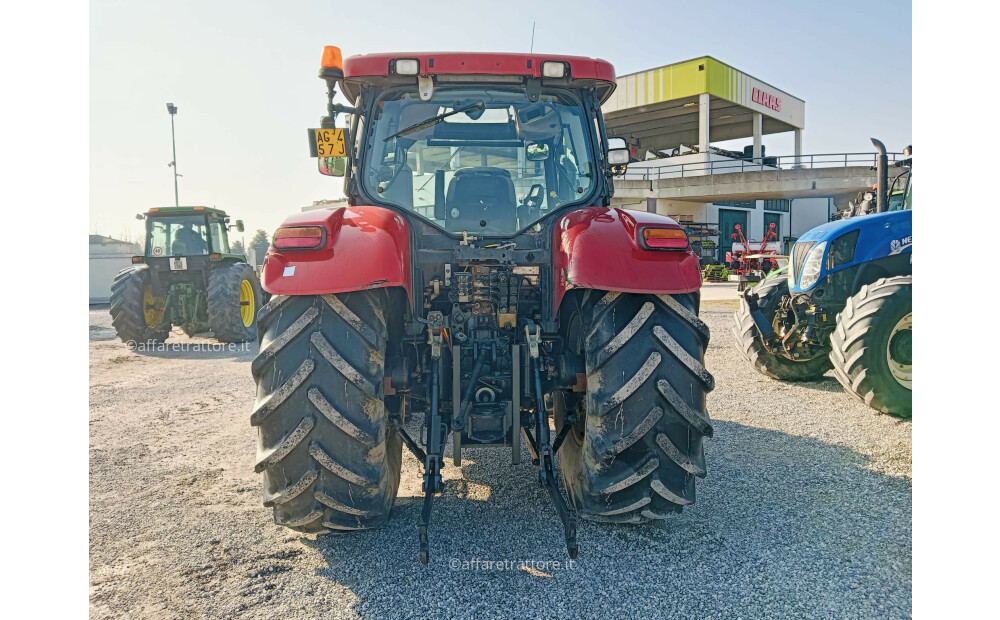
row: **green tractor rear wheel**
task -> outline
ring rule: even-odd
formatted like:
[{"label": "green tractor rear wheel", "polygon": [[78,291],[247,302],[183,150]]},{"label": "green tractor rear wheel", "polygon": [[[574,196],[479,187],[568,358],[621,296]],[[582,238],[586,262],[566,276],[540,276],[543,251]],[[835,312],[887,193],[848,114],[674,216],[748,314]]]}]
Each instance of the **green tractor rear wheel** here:
[{"label": "green tractor rear wheel", "polygon": [[262,304],[263,295],[259,283],[252,267],[245,263],[232,263],[217,268],[210,273],[207,294],[209,324],[217,339],[224,342],[243,342],[255,340],[257,336],[256,318]]},{"label": "green tractor rear wheel", "polygon": [[153,297],[151,283],[148,268],[144,265],[125,268],[117,275],[112,286],[110,301],[110,312],[114,329],[122,342],[162,342],[169,336],[169,329],[156,329],[163,313],[163,298]]}]

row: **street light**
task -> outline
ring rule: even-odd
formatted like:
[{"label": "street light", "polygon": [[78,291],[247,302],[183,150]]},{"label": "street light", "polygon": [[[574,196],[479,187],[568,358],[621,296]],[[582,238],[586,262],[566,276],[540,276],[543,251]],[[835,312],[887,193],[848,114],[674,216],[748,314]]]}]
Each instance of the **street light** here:
[{"label": "street light", "polygon": [[178,189],[177,177],[178,177],[176,162],[176,148],[174,132],[174,117],[177,112],[177,107],[172,103],[167,103],[166,106],[171,118],[171,134],[172,138],[173,160],[168,166],[173,168],[175,192],[175,206],[179,206]]}]

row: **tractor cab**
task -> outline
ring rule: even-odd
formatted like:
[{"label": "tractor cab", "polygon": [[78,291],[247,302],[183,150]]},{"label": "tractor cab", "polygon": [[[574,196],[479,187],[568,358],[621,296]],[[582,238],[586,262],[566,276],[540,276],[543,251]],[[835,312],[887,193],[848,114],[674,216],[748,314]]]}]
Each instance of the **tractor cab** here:
[{"label": "tractor cab", "polygon": [[[147,213],[138,215],[136,219],[146,219],[145,258],[200,256],[230,253],[228,234],[230,218],[222,211],[205,207],[175,207],[171,208],[152,208]],[[237,220],[234,226],[239,232],[243,230],[242,220]]]},{"label": "tractor cab", "polygon": [[[338,83],[355,108],[331,105],[331,116],[324,118],[324,127],[335,125],[337,109],[351,112],[348,130],[318,129],[312,147],[322,174],[347,176],[347,190],[355,203],[387,206],[409,212],[454,237],[512,237],[528,229],[556,211],[574,205],[608,204],[611,192],[608,164],[627,162],[627,150],[612,142],[615,161],[608,160],[608,139],[603,135],[599,104],[614,90],[613,76],[594,71],[605,66],[593,60],[568,57],[549,61],[526,57],[467,54],[461,56],[428,54],[406,59],[370,56],[348,59],[342,79],[328,81]],[[472,71],[467,63],[482,63],[482,73]],[[323,134],[333,130],[332,139],[324,141]],[[339,66],[323,70],[344,72]]]}]

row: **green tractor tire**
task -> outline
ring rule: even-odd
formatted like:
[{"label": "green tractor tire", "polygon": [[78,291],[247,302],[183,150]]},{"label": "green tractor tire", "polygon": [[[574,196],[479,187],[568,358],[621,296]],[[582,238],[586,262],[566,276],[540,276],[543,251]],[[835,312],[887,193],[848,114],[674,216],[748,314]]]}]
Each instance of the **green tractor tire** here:
[{"label": "green tractor tire", "polygon": [[110,300],[110,311],[113,326],[119,338],[124,342],[163,342],[169,335],[169,329],[155,329],[162,316],[163,299],[154,297],[148,269],[145,265],[127,267],[117,275],[112,285]]},{"label": "green tractor tire", "polygon": [[223,342],[244,342],[257,340],[257,315],[262,305],[263,295],[257,278],[252,267],[245,263],[231,263],[217,268],[210,273],[207,294],[207,300],[209,324],[217,339]]}]

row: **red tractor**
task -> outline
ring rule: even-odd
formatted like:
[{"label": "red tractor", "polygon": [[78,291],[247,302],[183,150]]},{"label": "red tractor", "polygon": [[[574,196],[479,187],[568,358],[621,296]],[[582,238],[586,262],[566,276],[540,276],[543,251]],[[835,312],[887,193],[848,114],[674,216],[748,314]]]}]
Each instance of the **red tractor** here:
[{"label": "red tractor", "polygon": [[[420,560],[427,564],[433,497],[441,492],[446,445],[457,467],[466,448],[501,447],[517,465],[525,445],[561,519],[569,555],[577,557],[577,519],[633,524],[665,518],[695,501],[695,479],[706,474],[703,439],[713,433],[705,402],[714,380],[703,364],[710,331],[699,318],[699,261],[682,229],[668,217],[610,207],[614,176],[629,162],[625,140],[607,137],[600,107],[616,87],[613,66],[599,59],[539,54],[428,53],[362,55],[341,60],[339,48],[326,47],[320,73],[327,86],[328,113],[308,136],[321,173],[345,176],[346,205],[294,214],[276,232],[262,267],[262,287],[274,296],[259,315],[260,353],[251,365],[258,392],[251,419],[259,435],[256,471],[264,473],[264,504],[273,508],[275,522],[305,533],[369,529],[385,523],[396,498],[404,444],[424,465],[423,506],[418,526]],[[337,88],[353,105],[334,104]]]}]

